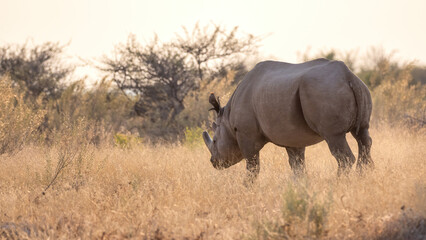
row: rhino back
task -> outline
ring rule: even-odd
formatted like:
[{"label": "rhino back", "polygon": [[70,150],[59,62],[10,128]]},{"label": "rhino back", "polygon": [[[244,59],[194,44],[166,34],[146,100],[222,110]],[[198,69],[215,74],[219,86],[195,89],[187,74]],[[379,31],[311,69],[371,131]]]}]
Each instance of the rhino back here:
[{"label": "rhino back", "polygon": [[[342,110],[340,105],[351,105],[347,110],[350,116],[346,116],[344,120],[352,118],[353,107],[356,107],[351,90],[343,75],[345,74],[343,68],[334,66],[332,62],[325,59],[320,59],[300,64],[292,64],[268,61],[258,64],[246,77],[237,88],[230,102],[232,110],[231,124],[254,137],[263,137],[267,140],[281,146],[298,147],[311,145],[322,141],[324,134],[318,130],[322,125],[321,121],[326,121],[330,118],[336,118],[335,113]],[[323,109],[328,106],[333,110],[332,116],[327,116]],[[340,97],[345,96],[344,102],[339,105]],[[332,96],[339,91],[339,96],[330,98],[326,96]],[[337,119],[333,124],[348,125],[338,123],[341,119]],[[333,108],[333,104],[340,106]],[[315,93],[318,89],[321,93]]]}]

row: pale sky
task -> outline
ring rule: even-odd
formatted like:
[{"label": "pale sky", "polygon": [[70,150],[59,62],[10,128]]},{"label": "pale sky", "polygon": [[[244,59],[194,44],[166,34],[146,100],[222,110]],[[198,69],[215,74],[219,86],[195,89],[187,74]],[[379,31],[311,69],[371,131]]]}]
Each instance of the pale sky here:
[{"label": "pale sky", "polygon": [[[152,39],[155,32],[163,42],[173,39],[176,32],[182,33],[182,26],[192,28],[197,21],[202,25],[212,22],[230,28],[237,25],[242,32],[268,37],[261,42],[260,55],[265,58],[291,62],[298,62],[297,52],[304,52],[309,46],[312,53],[333,48],[342,51],[358,49],[361,53],[373,46],[381,46],[388,51],[397,50],[397,57],[403,60],[416,60],[421,64],[426,64],[426,0],[358,0],[354,1],[334,0],[210,0],[139,0],[0,0],[0,45],[12,43],[23,43],[28,40],[33,43],[38,44],[47,41],[70,43],[67,49],[67,54],[70,58],[97,59],[112,52],[116,44],[125,42],[130,33],[135,34],[140,43]],[[90,71],[85,69],[79,71]]]}]

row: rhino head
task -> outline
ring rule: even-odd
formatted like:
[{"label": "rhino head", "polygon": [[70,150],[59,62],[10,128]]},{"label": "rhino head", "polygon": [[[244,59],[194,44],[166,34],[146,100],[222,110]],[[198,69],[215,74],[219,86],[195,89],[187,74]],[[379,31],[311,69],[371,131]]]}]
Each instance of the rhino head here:
[{"label": "rhino head", "polygon": [[211,154],[211,162],[213,166],[217,169],[222,169],[227,168],[237,163],[243,159],[241,152],[238,146],[238,143],[236,139],[235,134],[230,127],[228,117],[229,113],[226,113],[225,109],[220,106],[219,98],[216,98],[213,93],[209,96],[209,101],[213,107],[209,110],[214,110],[217,114],[216,122],[213,122],[212,127],[214,134],[213,140],[207,131],[203,131],[203,138],[205,143]]}]

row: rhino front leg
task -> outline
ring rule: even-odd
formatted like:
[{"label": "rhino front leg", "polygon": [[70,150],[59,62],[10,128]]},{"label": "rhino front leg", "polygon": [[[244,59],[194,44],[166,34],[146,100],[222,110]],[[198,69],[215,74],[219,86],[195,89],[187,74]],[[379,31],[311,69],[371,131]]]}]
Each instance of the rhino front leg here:
[{"label": "rhino front leg", "polygon": [[246,162],[246,168],[248,171],[248,182],[252,182],[256,179],[258,175],[260,170],[259,157],[259,152],[252,157],[247,159]]},{"label": "rhino front leg", "polygon": [[263,147],[267,143],[261,135],[256,136],[252,134],[246,134],[242,132],[237,132],[236,136],[239,147],[243,156],[246,160],[246,168],[248,172],[248,177],[246,183],[252,183],[256,179],[258,175],[260,170],[259,157],[259,152]]},{"label": "rhino front leg", "polygon": [[300,175],[305,173],[305,147],[300,148],[286,147],[286,149],[289,159],[289,163],[295,175]]}]

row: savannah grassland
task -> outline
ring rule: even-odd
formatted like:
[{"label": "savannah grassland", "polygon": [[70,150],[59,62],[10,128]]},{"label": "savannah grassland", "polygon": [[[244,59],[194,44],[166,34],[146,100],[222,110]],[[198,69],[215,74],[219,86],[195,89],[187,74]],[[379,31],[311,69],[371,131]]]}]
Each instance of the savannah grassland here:
[{"label": "savannah grassland", "polygon": [[[269,144],[260,152],[261,173],[252,185],[244,185],[246,174],[244,161],[226,170],[218,171],[211,166],[209,152],[202,142],[201,133],[206,127],[200,127],[198,117],[207,115],[208,104],[207,97],[212,89],[225,101],[235,87],[223,81],[185,99],[184,121],[193,121],[181,140],[152,143],[130,132],[111,131],[110,125],[122,121],[116,116],[128,116],[123,113],[134,105],[123,96],[109,92],[111,86],[104,80],[89,91],[81,87],[79,82],[70,85],[56,101],[46,102],[39,98],[32,101],[26,100],[22,90],[17,90],[7,77],[0,78],[0,238],[11,239],[273,239],[424,239],[426,235],[426,130],[424,123],[426,86],[412,81],[410,65],[400,67],[382,62],[362,72],[372,92],[373,110],[370,133],[373,140],[372,152],[375,168],[360,176],[354,168],[348,176],[337,177],[337,164],[325,142],[306,148],[306,176],[295,177],[291,171],[285,149]],[[355,155],[359,152],[355,141],[349,133],[347,138]],[[48,116],[50,127],[49,131],[41,129]],[[102,121],[94,123],[94,116],[100,116]]]},{"label": "savannah grassland", "polygon": [[[0,234],[1,238],[100,239],[144,238],[153,239],[300,239],[311,238],[338,239],[420,239],[425,236],[426,198],[425,133],[389,127],[378,127],[371,130],[373,141],[372,155],[375,162],[375,169],[361,177],[354,171],[346,177],[337,178],[336,174],[337,164],[324,143],[309,147],[306,152],[307,175],[297,179],[292,175],[284,149],[269,144],[261,152],[261,174],[255,183],[247,188],[244,184],[245,167],[243,163],[222,171],[215,170],[209,162],[209,154],[205,146],[195,144],[153,145],[137,144],[129,150],[111,146],[95,147],[69,138],[51,148],[28,146],[15,155],[1,155],[0,160],[0,223]],[[67,165],[49,189],[45,190],[55,172],[58,160],[67,161]],[[356,142],[348,135],[352,150],[357,151]]]}]

